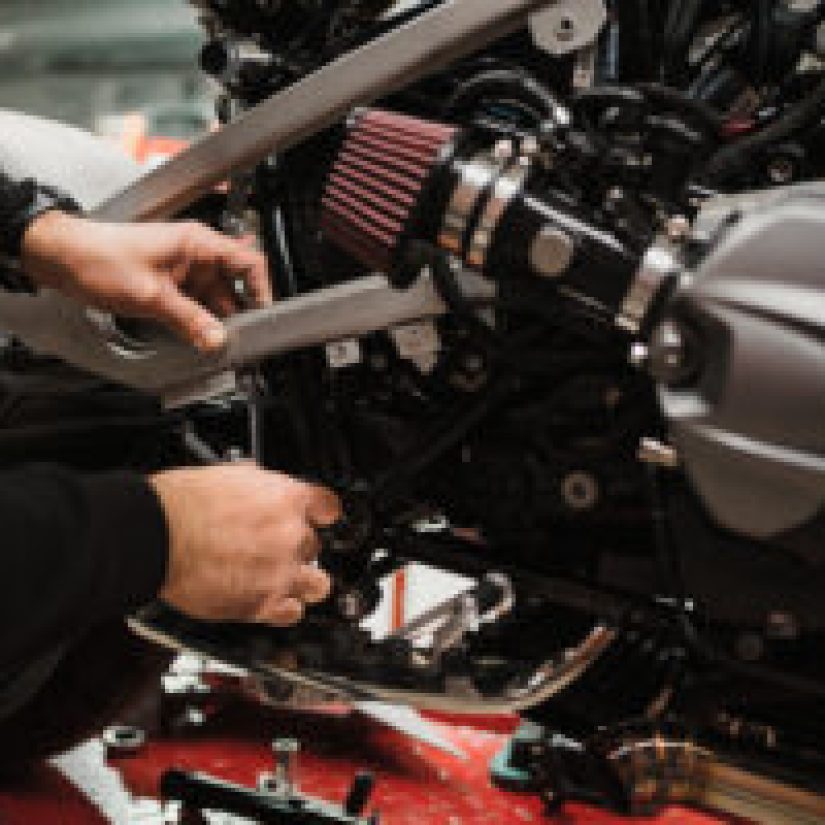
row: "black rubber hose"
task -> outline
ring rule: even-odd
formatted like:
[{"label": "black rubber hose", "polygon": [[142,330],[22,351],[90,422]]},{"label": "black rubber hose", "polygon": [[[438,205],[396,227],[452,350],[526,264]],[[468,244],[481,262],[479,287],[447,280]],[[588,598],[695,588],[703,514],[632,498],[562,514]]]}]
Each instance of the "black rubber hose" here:
[{"label": "black rubber hose", "polygon": [[782,117],[774,123],[751,135],[746,136],[724,147],[712,155],[705,167],[702,177],[703,181],[717,185],[734,173],[745,170],[752,162],[753,154],[775,143],[785,140],[820,116],[825,105],[825,76],[812,93],[794,106]]},{"label": "black rubber hose", "polygon": [[698,27],[703,9],[703,0],[678,0],[671,4],[670,11],[665,24],[662,54],[664,55],[663,80],[668,81],[679,80],[684,71],[691,42]]},{"label": "black rubber hose", "polygon": [[701,101],[686,95],[684,91],[656,83],[642,83],[635,86],[651,102],[663,105],[686,116],[691,119],[692,123],[712,135],[717,136],[721,133],[725,120],[711,107]]},{"label": "black rubber hose", "polygon": [[539,115],[545,119],[551,118],[558,105],[558,101],[551,92],[530,74],[522,70],[501,68],[484,71],[463,82],[447,101],[444,107],[444,112],[452,116],[459,116],[472,113],[480,103],[491,98],[518,101],[537,111]]},{"label": "black rubber hose", "polygon": [[752,81],[757,86],[763,83],[767,75],[770,57],[771,33],[771,26],[773,7],[773,0],[757,0],[753,13],[753,21],[751,38],[752,44]]}]

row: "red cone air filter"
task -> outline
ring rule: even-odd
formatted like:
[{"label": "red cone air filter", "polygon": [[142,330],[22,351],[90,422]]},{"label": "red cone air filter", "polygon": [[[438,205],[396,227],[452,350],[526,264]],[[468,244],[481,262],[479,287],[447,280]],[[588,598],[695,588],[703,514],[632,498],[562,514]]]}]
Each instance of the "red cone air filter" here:
[{"label": "red cone air filter", "polygon": [[370,110],[361,115],[348,135],[329,175],[322,200],[321,226],[328,240],[349,253],[361,263],[379,271],[388,272],[392,270],[397,249],[421,200],[422,192],[433,169],[438,166],[446,147],[451,144],[457,130],[452,127],[382,110]]}]

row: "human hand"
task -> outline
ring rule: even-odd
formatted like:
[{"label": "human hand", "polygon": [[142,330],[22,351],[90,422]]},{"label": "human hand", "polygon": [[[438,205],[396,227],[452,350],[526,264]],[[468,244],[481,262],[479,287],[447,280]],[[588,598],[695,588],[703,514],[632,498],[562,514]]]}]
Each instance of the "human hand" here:
[{"label": "human hand", "polygon": [[240,308],[232,282],[240,278],[253,302],[260,307],[271,302],[272,298],[265,258],[241,240],[230,238],[195,222],[128,224],[108,224],[52,210],[37,218],[25,232],[22,247],[22,267],[37,285],[53,288],[87,305],[129,317],[156,320],[202,350],[216,350],[226,342],[226,331],[219,318],[229,316]]},{"label": "human hand", "polygon": [[277,625],[290,625],[301,620],[306,605],[322,601],[329,595],[331,584],[327,574],[312,563],[320,551],[320,540],[315,528],[334,524],[341,515],[339,498],[331,491],[244,463],[160,472],[150,479],[165,511],[170,537],[168,569],[160,598],[185,614],[203,620],[256,622]]}]

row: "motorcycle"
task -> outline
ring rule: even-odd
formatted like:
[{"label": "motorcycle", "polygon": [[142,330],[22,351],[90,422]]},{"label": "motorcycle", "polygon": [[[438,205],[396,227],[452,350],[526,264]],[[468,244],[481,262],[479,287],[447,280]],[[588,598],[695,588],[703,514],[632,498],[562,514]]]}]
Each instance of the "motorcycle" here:
[{"label": "motorcycle", "polygon": [[[542,736],[526,758],[540,788],[556,800],[579,796],[626,812],[676,801],[710,805],[769,821],[812,822],[823,816],[820,702],[825,682],[819,649],[823,638],[821,367],[821,145],[825,96],[823,8],[821,2],[616,0],[383,0],[198,0],[207,37],[200,63],[220,86],[220,129],[146,176],[109,156],[97,191],[85,191],[69,165],[47,181],[72,191],[103,221],[194,216],[234,234],[257,233],[269,260],[277,303],[230,319],[228,345],[218,356],[198,353],[149,326],[86,310],[55,294],[1,296],[0,322],[25,375],[42,352],[68,362],[96,387],[67,425],[51,426],[49,446],[70,461],[144,468],[222,460],[237,447],[260,463],[335,487],[345,501],[345,519],[325,535],[323,563],[336,580],[333,597],[291,630],[196,623],[158,603],[129,620],[139,634],[244,668],[274,697],[305,688],[351,702],[382,701],[464,713],[518,712],[565,736]],[[382,599],[381,580],[414,561],[468,577],[466,590],[388,635],[377,637],[362,627]],[[32,450],[32,438],[8,415],[1,439],[8,457]],[[116,444],[84,453],[87,433],[109,420]],[[37,174],[39,162],[21,141],[5,164]],[[102,157],[91,144],[76,156]]]}]

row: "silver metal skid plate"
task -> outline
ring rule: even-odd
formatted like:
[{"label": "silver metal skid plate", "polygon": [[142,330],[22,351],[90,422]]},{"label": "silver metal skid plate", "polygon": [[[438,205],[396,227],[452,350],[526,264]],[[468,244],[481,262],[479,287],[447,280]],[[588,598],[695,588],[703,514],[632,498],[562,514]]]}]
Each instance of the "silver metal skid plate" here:
[{"label": "silver metal skid plate", "polygon": [[[409,22],[347,54],[258,105],[219,132],[206,137],[174,159],[108,198],[91,212],[94,217],[115,222],[169,218],[233,173],[292,147],[343,118],[355,106],[370,103],[523,26],[531,13],[554,4],[552,0],[447,0]],[[34,349],[58,357],[78,367],[144,391],[155,393],[172,403],[215,392],[214,378],[266,356],[440,314],[446,310],[428,280],[405,292],[394,291],[383,278],[369,278],[354,284],[337,287],[233,318],[229,326],[229,346],[219,355],[207,357],[164,335],[151,335],[139,349],[123,345],[113,324],[93,318],[76,303],[48,290],[37,296],[0,295],[0,328],[12,333]],[[56,181],[41,177],[42,182],[61,184],[71,192],[82,188],[82,179]],[[37,177],[37,160],[31,174]]]},{"label": "silver metal skid plate", "polygon": [[[426,275],[405,291],[393,288],[384,276],[373,275],[278,303],[266,309],[245,312],[228,320],[228,344],[218,355],[205,355],[159,331],[144,345],[133,348],[112,328],[92,313],[56,295],[50,300],[43,296],[7,295],[0,304],[0,326],[38,351],[57,354],[68,362],[112,380],[161,397],[169,407],[225,390],[227,383],[210,380],[265,357],[372,332],[406,322],[445,314],[447,307]],[[492,297],[492,284],[471,275],[465,279],[465,288],[470,298],[483,299]]]}]

